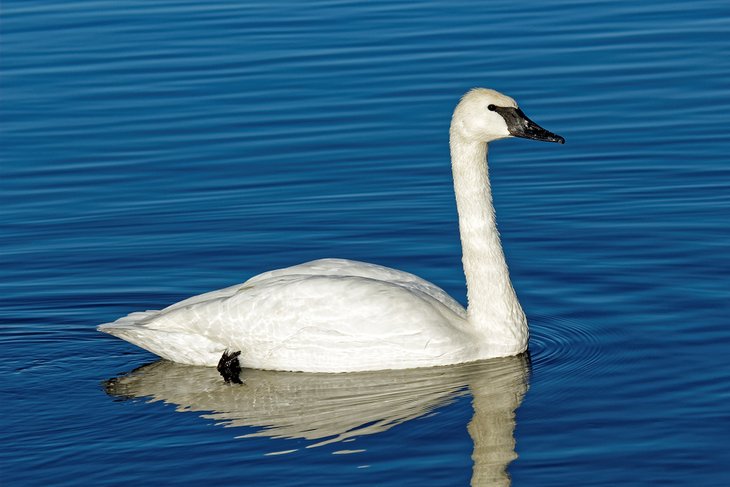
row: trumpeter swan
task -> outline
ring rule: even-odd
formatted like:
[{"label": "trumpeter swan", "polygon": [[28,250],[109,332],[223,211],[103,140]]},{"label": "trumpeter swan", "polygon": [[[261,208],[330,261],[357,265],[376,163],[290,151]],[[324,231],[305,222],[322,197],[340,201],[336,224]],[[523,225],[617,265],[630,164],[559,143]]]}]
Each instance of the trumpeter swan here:
[{"label": "trumpeter swan", "polygon": [[527,118],[513,99],[493,90],[477,88],[464,95],[454,111],[450,129],[450,149],[469,306],[465,309],[437,286],[409,273],[368,263],[337,259],[323,259],[260,274],[241,284],[186,299],[164,309],[134,313],[98,327],[100,331],[112,334],[169,360],[185,364],[215,366],[226,359],[225,351],[241,352],[237,358],[243,368],[317,372],[344,372],[437,366],[519,354],[528,348],[528,324],[512,285],[496,225],[486,159],[488,142],[512,136],[561,143],[565,139],[544,129]]}]

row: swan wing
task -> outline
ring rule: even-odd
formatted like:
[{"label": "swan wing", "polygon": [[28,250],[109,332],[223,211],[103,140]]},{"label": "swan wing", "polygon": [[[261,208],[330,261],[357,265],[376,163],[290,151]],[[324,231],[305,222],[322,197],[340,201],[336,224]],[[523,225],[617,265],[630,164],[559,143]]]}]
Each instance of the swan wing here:
[{"label": "swan wing", "polygon": [[468,342],[463,333],[465,312],[457,303],[437,287],[411,274],[359,262],[327,259],[262,274],[241,284],[190,298],[160,311],[135,313],[103,326],[99,330],[110,333],[176,362],[214,366],[224,349],[243,350],[241,364],[255,368],[332,372],[339,371],[413,367],[454,362],[452,355]]},{"label": "swan wing", "polygon": [[413,288],[425,293],[442,303],[458,315],[465,317],[465,310],[460,304],[439,287],[413,274],[380,265],[345,259],[328,258],[308,262],[286,268],[265,272],[250,279],[246,284],[250,284],[268,279],[272,277],[291,275],[349,276],[367,278],[385,282],[397,283],[403,286]]}]

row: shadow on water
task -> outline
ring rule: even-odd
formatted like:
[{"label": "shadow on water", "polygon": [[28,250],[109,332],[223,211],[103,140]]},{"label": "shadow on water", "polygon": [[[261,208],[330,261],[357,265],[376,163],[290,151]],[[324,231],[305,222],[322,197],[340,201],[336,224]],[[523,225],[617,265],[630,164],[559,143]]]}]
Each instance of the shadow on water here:
[{"label": "shadow on water", "polygon": [[145,398],[177,405],[177,412],[204,412],[201,417],[219,422],[229,427],[254,427],[256,431],[238,437],[302,438],[311,441],[310,448],[343,441],[357,436],[378,434],[398,425],[423,416],[466,395],[471,395],[474,413],[467,427],[473,442],[473,464],[472,485],[511,485],[507,467],[516,457],[514,436],[515,414],[528,388],[530,365],[529,355],[524,355],[446,367],[340,374],[320,374],[243,370],[243,385],[226,385],[214,368],[187,366],[161,360],[104,382],[105,391],[111,396],[125,398]]}]

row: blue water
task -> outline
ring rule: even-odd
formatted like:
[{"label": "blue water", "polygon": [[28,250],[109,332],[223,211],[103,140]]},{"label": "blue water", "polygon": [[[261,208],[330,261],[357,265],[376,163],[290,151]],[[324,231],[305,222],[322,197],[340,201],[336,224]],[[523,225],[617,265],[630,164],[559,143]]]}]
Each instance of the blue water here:
[{"label": "blue water", "polygon": [[[730,353],[730,137],[730,11],[725,0],[623,2],[552,0],[526,5],[513,2],[356,2],[323,0],[288,2],[94,0],[83,2],[8,0],[1,6],[0,61],[0,323],[0,411],[0,468],[3,485],[437,485],[565,486],[730,485]],[[490,146],[490,169],[499,224],[513,281],[531,325],[530,356],[441,369],[337,376],[244,371],[246,385],[227,387],[212,369],[177,366],[95,330],[95,326],[136,310],[157,309],[194,294],[234,284],[262,271],[327,256],[375,262],[419,274],[466,302],[446,137],[451,112],[462,92],[473,86],[490,86],[515,97],[532,120],[568,139],[565,146],[520,140],[501,141]]]}]

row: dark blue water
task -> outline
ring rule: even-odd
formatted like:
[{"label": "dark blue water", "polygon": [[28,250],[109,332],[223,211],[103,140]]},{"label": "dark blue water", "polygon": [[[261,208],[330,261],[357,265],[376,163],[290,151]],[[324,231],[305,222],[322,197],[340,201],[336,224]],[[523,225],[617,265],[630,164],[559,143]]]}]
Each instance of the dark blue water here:
[{"label": "dark blue water", "polygon": [[[322,1],[268,3],[116,0],[80,2],[11,0],[1,6],[0,60],[1,360],[0,468],[4,485],[239,484],[254,485],[602,485],[728,485],[730,417],[730,137],[730,8],[722,0],[625,2],[554,0],[527,5],[511,2],[368,2]],[[472,86],[493,87],[516,98],[530,118],[567,138],[565,147],[510,139],[490,147],[491,174],[500,228],[512,278],[531,324],[531,360],[523,357],[441,369],[341,376],[244,371],[248,383],[236,390],[222,383],[214,370],[177,366],[95,330],[95,326],[136,310],[157,309],[194,294],[234,284],[265,270],[327,256],[365,260],[413,272],[435,283],[463,303],[465,294],[448,155],[448,123],[459,96]]]}]

